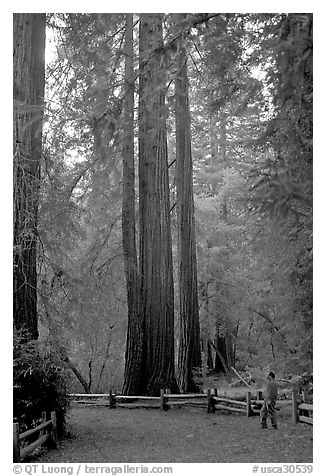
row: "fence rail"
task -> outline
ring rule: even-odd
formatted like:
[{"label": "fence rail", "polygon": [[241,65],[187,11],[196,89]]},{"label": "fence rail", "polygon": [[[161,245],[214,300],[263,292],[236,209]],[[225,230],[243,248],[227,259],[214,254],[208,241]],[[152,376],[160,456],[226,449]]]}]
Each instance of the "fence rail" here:
[{"label": "fence rail", "polygon": [[215,388],[213,394],[209,388],[207,395],[207,413],[213,413],[217,410],[221,410],[245,414],[248,417],[255,415],[257,413],[252,409],[251,402],[251,393],[249,390],[246,394],[246,401],[242,401],[225,397],[221,397],[217,395],[217,391]]},{"label": "fence rail", "polygon": [[[162,389],[160,392],[160,396],[128,396],[115,394],[111,392],[107,394],[69,394],[70,398],[75,400],[80,403],[85,404],[94,404],[107,406],[110,408],[115,408],[118,406],[123,406],[134,407],[139,406],[142,401],[146,402],[147,404],[153,402],[158,409],[167,410],[173,405],[194,403],[194,401],[199,400],[205,401],[208,395],[204,393],[200,394],[199,393],[187,394],[171,394],[168,389]],[[98,399],[97,403],[92,401]]]},{"label": "fence rail", "polygon": [[[37,448],[45,444],[50,447],[56,448],[57,444],[57,423],[56,412],[51,412],[51,419],[46,421],[46,413],[42,412],[42,423],[34,428],[19,434],[19,423],[13,423],[13,460],[15,464],[21,461],[33,451]],[[24,447],[21,446],[21,442],[36,434],[40,434],[37,440]]]},{"label": "fence rail", "polygon": [[160,396],[160,406],[161,410],[168,410],[171,406],[176,405],[196,404],[196,402],[201,401],[205,402],[207,398],[207,394],[203,393],[199,393],[177,394],[172,394],[162,388]]},{"label": "fence rail", "polygon": [[128,396],[115,394],[111,392],[106,394],[70,394],[70,398],[74,399],[78,402],[84,404],[92,404],[108,406],[110,408],[116,408],[117,406],[134,407],[140,406],[141,401],[158,403],[154,406],[166,411],[174,405],[185,405],[190,404],[195,405],[198,403],[206,402],[208,398],[210,400],[208,413],[217,410],[227,410],[253,415],[258,413],[251,407],[251,393],[247,392],[246,402],[224,397],[217,396],[217,389],[208,389],[206,393],[171,394],[168,389],[161,389],[160,396]]}]

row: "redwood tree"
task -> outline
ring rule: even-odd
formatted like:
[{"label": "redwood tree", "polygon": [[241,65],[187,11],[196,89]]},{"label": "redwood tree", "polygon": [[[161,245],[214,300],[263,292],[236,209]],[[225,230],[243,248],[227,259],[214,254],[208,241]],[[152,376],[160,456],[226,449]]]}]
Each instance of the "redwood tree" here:
[{"label": "redwood tree", "polygon": [[150,394],[158,394],[160,389],[167,386],[174,388],[174,308],[172,256],[167,146],[165,94],[165,74],[160,62],[162,45],[162,21],[161,14],[140,14],[139,48],[140,66],[139,91],[139,199],[140,233],[140,276],[141,310],[144,321],[144,360],[143,364],[144,392]]},{"label": "redwood tree", "polygon": [[133,14],[126,14],[125,52],[125,82],[124,105],[124,138],[123,161],[123,183],[122,206],[122,230],[127,294],[128,316],[128,327],[126,349],[123,394],[136,395],[142,391],[142,379],[143,324],[139,306],[139,278],[136,245],[135,206],[135,175],[134,152],[134,82],[133,59]]},{"label": "redwood tree", "polygon": [[13,138],[14,160],[13,168],[14,176],[13,242],[14,246],[13,299],[14,308],[13,313],[14,325],[17,330],[25,330],[31,339],[37,339],[38,335],[37,314],[37,283],[36,266],[38,197],[40,174],[40,165],[42,146],[42,125],[44,102],[45,60],[45,14],[18,13],[13,15],[13,88],[14,103]]},{"label": "redwood tree", "polygon": [[[197,281],[196,247],[195,236],[194,205],[193,190],[193,170],[191,150],[190,113],[189,111],[188,92],[187,59],[182,32],[178,38],[177,71],[175,82],[175,106],[176,128],[176,172],[177,194],[178,226],[179,252],[179,280],[180,334],[178,371],[178,382],[181,392],[186,392],[196,389],[193,377],[193,368],[201,366],[200,339]],[[176,21],[181,24],[186,14],[176,14]]]}]

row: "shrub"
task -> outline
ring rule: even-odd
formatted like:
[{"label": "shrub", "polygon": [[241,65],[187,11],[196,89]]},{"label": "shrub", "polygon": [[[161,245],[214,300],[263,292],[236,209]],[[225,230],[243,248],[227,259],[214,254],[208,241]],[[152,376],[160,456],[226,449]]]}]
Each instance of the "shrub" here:
[{"label": "shrub", "polygon": [[66,371],[62,366],[59,358],[56,354],[55,350],[45,342],[27,340],[25,334],[16,332],[14,335],[14,367],[13,412],[15,420],[19,422],[22,430],[28,429],[37,425],[41,416],[42,411],[49,413],[55,410],[57,413],[58,435],[63,436],[65,428],[65,418],[69,402],[67,394],[67,384]]}]

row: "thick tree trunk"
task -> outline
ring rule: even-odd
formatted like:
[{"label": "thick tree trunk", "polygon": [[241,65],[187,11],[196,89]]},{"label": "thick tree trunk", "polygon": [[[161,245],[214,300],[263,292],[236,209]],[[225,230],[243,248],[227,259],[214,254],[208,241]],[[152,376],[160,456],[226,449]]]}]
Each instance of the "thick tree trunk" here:
[{"label": "thick tree trunk", "polygon": [[17,330],[26,330],[30,339],[37,339],[38,335],[37,316],[37,287],[36,264],[37,232],[37,219],[41,156],[42,146],[42,125],[44,104],[45,40],[45,14],[34,14],[18,13],[13,15],[13,45],[14,125],[13,137],[14,155],[14,212],[13,223],[14,261],[13,284],[14,325]]},{"label": "thick tree trunk", "polygon": [[135,175],[134,152],[134,82],[133,59],[133,14],[126,14],[125,59],[125,80],[124,121],[125,132],[124,137],[123,166],[122,224],[123,245],[127,293],[128,315],[128,324],[123,392],[127,395],[137,395],[143,391],[143,374],[142,369],[143,347],[143,323],[139,305],[139,277],[136,244],[135,215]]},{"label": "thick tree trunk", "polygon": [[165,76],[160,61],[159,50],[162,46],[162,21],[161,14],[141,14],[140,21],[139,53],[140,57],[139,104],[139,195],[140,217],[140,275],[141,305],[144,321],[144,351],[143,374],[145,378],[144,392],[158,395],[161,387],[175,388],[174,367],[174,299],[171,232],[170,225],[170,211],[165,102]]},{"label": "thick tree trunk", "polygon": [[[179,368],[178,382],[180,390],[184,392],[193,391],[196,387],[193,377],[193,368],[201,366],[200,339],[197,281],[196,246],[195,239],[194,204],[193,191],[193,173],[191,147],[190,117],[188,99],[188,88],[186,52],[184,47],[182,37],[179,40],[177,60],[178,64],[178,71],[175,84],[176,130],[176,148],[177,200],[179,239],[179,280],[180,312],[180,339],[178,364]],[[183,21],[184,14],[177,14],[177,21]]]}]

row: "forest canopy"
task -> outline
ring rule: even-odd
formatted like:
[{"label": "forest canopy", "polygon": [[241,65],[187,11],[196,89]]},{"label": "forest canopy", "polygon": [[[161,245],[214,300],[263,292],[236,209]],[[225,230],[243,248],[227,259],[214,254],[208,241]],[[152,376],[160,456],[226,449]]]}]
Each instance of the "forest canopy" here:
[{"label": "forest canopy", "polygon": [[68,387],[71,391],[104,392],[111,388],[129,394],[157,394],[160,388],[170,387],[176,391],[199,389],[211,374],[229,377],[233,369],[258,373],[271,369],[284,378],[312,371],[313,329],[312,302],[312,14],[296,13],[188,13],[182,14],[50,13],[46,14],[14,14],[14,326],[22,339],[44,343],[70,376]]}]

